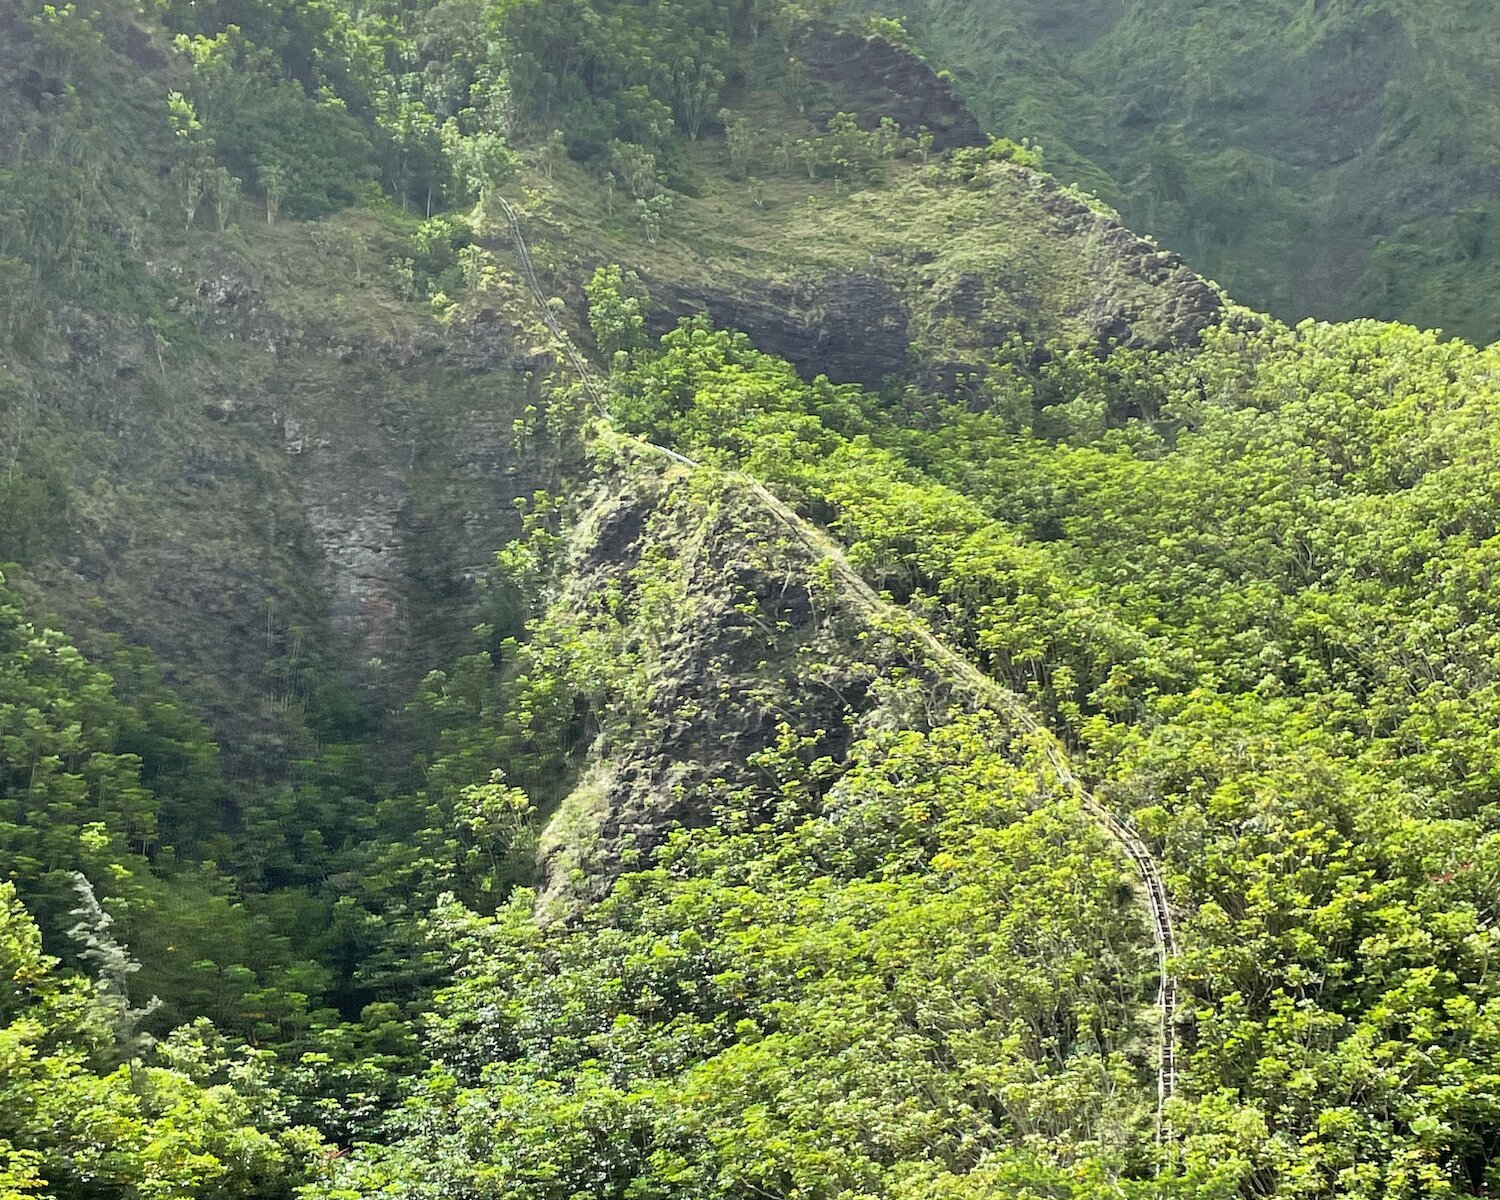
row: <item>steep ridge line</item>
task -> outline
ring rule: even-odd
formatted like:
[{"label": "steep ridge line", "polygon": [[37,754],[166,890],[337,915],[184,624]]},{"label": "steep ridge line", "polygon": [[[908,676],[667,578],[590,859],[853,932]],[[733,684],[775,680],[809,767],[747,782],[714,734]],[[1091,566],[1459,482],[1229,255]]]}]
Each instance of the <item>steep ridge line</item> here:
[{"label": "steep ridge line", "polygon": [[[1009,717],[1019,729],[1038,738],[1057,780],[1118,846],[1140,875],[1159,970],[1157,1139],[1167,1133],[1164,1111],[1177,1086],[1176,1041],[1178,986],[1171,964],[1179,952],[1170,896],[1158,861],[1140,837],[1084,786],[1070,766],[1064,747],[1019,694],[1000,684],[944,642],[928,626],[878,593],[848,562],[840,545],[826,532],[796,512],[760,482],[740,472],[729,473],[752,492],[789,532],[816,556],[830,562],[838,576],[869,613],[883,618],[887,625],[913,636],[935,659],[966,684],[977,702]],[[553,313],[547,296],[541,287],[516,212],[502,196],[494,195],[507,221],[521,274],[547,326],[560,343],[564,355],[605,420],[610,420],[603,393],[591,369]],[[703,465],[675,450],[637,438],[630,438],[629,445],[693,470]]]},{"label": "steep ridge line", "polygon": [[[880,595],[849,563],[837,541],[793,510],[758,481],[736,472],[736,477],[749,488],[794,536],[816,555],[831,562],[839,576],[870,612],[914,637],[951,674],[966,683],[977,702],[1009,717],[1019,729],[1038,737],[1058,781],[1119,846],[1141,877],[1159,967],[1158,1016],[1158,1136],[1165,1130],[1163,1108],[1176,1089],[1176,1030],[1177,986],[1170,962],[1179,953],[1170,898],[1158,862],[1143,841],[1083,785],[1069,765],[1063,746],[1018,694],[998,683],[948,645],[925,624]],[[638,444],[691,466],[698,466],[679,454],[648,442]]]}]

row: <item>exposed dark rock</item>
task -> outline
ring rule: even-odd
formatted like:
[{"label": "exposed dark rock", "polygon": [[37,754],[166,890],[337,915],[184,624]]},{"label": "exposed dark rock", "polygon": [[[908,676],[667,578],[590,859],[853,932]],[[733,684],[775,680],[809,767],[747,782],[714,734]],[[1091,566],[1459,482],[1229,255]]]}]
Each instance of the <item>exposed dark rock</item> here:
[{"label": "exposed dark rock", "polygon": [[807,115],[820,127],[839,111],[854,112],[863,128],[877,128],[882,117],[891,117],[909,136],[928,128],[938,150],[985,144],[987,139],[978,122],[952,86],[912,53],[883,39],[819,27],[799,47],[812,81],[827,88],[831,94],[815,96]]},{"label": "exposed dark rock", "polygon": [[259,297],[256,290],[246,275],[236,270],[227,269],[199,282],[196,292],[204,324],[214,330],[232,337],[244,337],[256,316]]},{"label": "exposed dark rock", "polygon": [[1198,344],[1203,331],[1218,320],[1224,307],[1220,296],[1206,281],[1189,269],[1178,254],[1161,250],[1117,221],[1090,213],[1091,218],[1107,222],[1102,242],[1128,276],[1152,286],[1149,315],[1139,302],[1126,302],[1108,286],[1100,286],[1090,297],[1086,312],[1091,321],[1094,343],[1102,349],[1115,342],[1130,348],[1162,350]]},{"label": "exposed dark rock", "polygon": [[877,388],[887,376],[904,370],[907,361],[909,313],[897,289],[883,281],[852,272],[809,279],[763,281],[751,278],[724,278],[718,286],[648,278],[653,297],[652,332],[659,334],[671,328],[682,315],[706,314],[719,326],[745,331],[759,349],[785,358],[807,376],[825,375],[835,382],[851,382]]}]

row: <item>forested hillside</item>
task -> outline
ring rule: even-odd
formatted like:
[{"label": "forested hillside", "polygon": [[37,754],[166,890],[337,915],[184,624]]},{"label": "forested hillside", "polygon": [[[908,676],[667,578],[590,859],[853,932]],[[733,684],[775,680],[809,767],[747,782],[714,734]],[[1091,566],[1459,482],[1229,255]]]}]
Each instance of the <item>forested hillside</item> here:
[{"label": "forested hillside", "polygon": [[1481,343],[1500,338],[1500,164],[1495,151],[1500,123],[1500,82],[1491,48],[1500,37],[1500,15],[1493,6],[1460,0],[1282,0],[1260,4],[1168,2],[1113,4],[1084,0],[906,0],[864,7],[881,16],[899,16],[930,61],[953,72],[959,89],[989,130],[1041,144],[1049,169],[1102,195],[1135,225],[1186,256],[1240,299],[1287,319],[1377,316],[1444,330]]},{"label": "forested hillside", "polygon": [[[1490,791],[1500,777],[1495,580],[1500,352],[1373,320],[1289,325],[1237,305],[1193,269],[1228,261],[1217,234],[1157,247],[1073,178],[1129,208],[1152,201],[1095,146],[1030,126],[1087,109],[1075,63],[1041,107],[964,106],[987,41],[942,55],[949,8],[911,14],[920,59],[890,17],[770,0],[163,0],[63,5],[0,3],[0,1198],[469,1198],[1456,1197],[1500,1188],[1500,986],[1492,972],[1500,878]],[[1087,29],[1026,11],[1023,32],[1160,81],[1163,123],[1184,77],[1133,8]],[[1277,31],[1313,58],[1362,41],[1373,12],[1319,4]],[[1172,138],[1217,139],[1233,105],[1214,86],[1175,117]],[[1264,266],[1293,244],[1246,221],[1233,252]],[[1487,260],[1412,269],[1434,297]],[[1250,96],[1286,89],[1249,55],[1233,75]],[[1457,38],[1461,25],[1402,12],[1403,29]],[[1445,179],[1406,157],[1412,187]]]}]

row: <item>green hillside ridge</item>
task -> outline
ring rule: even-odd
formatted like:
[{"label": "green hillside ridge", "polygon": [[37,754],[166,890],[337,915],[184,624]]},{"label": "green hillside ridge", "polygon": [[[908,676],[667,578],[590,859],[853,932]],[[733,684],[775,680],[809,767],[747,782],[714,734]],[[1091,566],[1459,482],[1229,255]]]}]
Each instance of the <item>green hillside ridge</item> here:
[{"label": "green hillside ridge", "polygon": [[1375,316],[1438,328],[1483,344],[1500,337],[1500,242],[1495,235],[1500,172],[1495,150],[1500,117],[1492,44],[1500,33],[1493,7],[1456,0],[1429,3],[1296,0],[1260,5],[1170,3],[1111,5],[1081,0],[916,0],[867,9],[901,18],[928,59],[950,70],[986,129],[1043,146],[1049,169],[1116,203],[1135,227],[1152,233],[1242,300],[1288,319]]},{"label": "green hillside ridge", "polygon": [[[1497,1187],[1496,1093],[1493,554],[1497,352],[1375,321],[1291,326],[1243,309],[1014,140],[986,140],[936,69],[946,61],[912,17],[931,66],[900,48],[901,30],[777,3],[203,1],[46,8],[12,0],[0,22],[0,654],[0,1196],[79,1197],[921,1197],[1456,1197]],[[1161,1096],[1159,969],[1141,884],[1092,805],[1117,813],[1152,854],[1175,905],[1174,1087]],[[1027,10],[1024,32],[1172,81],[1143,9],[1081,25]],[[1089,168],[1102,154],[1043,134],[1048,164],[1132,211],[1142,195]],[[1286,26],[1320,53],[1374,17],[1320,3]],[[1061,65],[1047,117],[1072,121],[1094,102]],[[1219,92],[1197,103],[1180,136],[1218,137]],[[532,248],[535,279],[516,256],[504,196]],[[1244,87],[1289,90],[1247,56]]]}]

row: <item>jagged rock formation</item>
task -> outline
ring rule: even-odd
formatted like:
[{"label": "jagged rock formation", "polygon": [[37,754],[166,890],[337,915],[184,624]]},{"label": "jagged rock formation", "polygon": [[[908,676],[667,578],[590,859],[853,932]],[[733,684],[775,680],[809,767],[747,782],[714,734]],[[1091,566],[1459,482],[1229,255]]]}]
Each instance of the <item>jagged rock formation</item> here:
[{"label": "jagged rock formation", "polygon": [[564,800],[542,842],[543,909],[566,911],[568,901],[604,893],[622,869],[646,861],[674,828],[697,828],[721,819],[723,799],[743,792],[751,821],[770,819],[774,805],[756,757],[785,743],[807,764],[823,758],[831,782],[853,743],[878,725],[927,730],[957,701],[951,684],[910,643],[879,628],[806,546],[794,538],[742,480],[689,470],[627,450],[621,462],[597,484],[573,531],[561,576],[565,584],[542,635],[545,654],[568,638],[609,647],[609,677],[590,676],[592,742],[576,789]]},{"label": "jagged rock formation", "polygon": [[977,119],[948,79],[938,76],[931,67],[906,49],[879,38],[821,26],[798,48],[813,80],[828,90],[810,106],[809,115],[821,126],[838,111],[855,111],[865,128],[874,128],[887,116],[907,131],[929,130],[937,151],[984,144],[987,138]]}]

